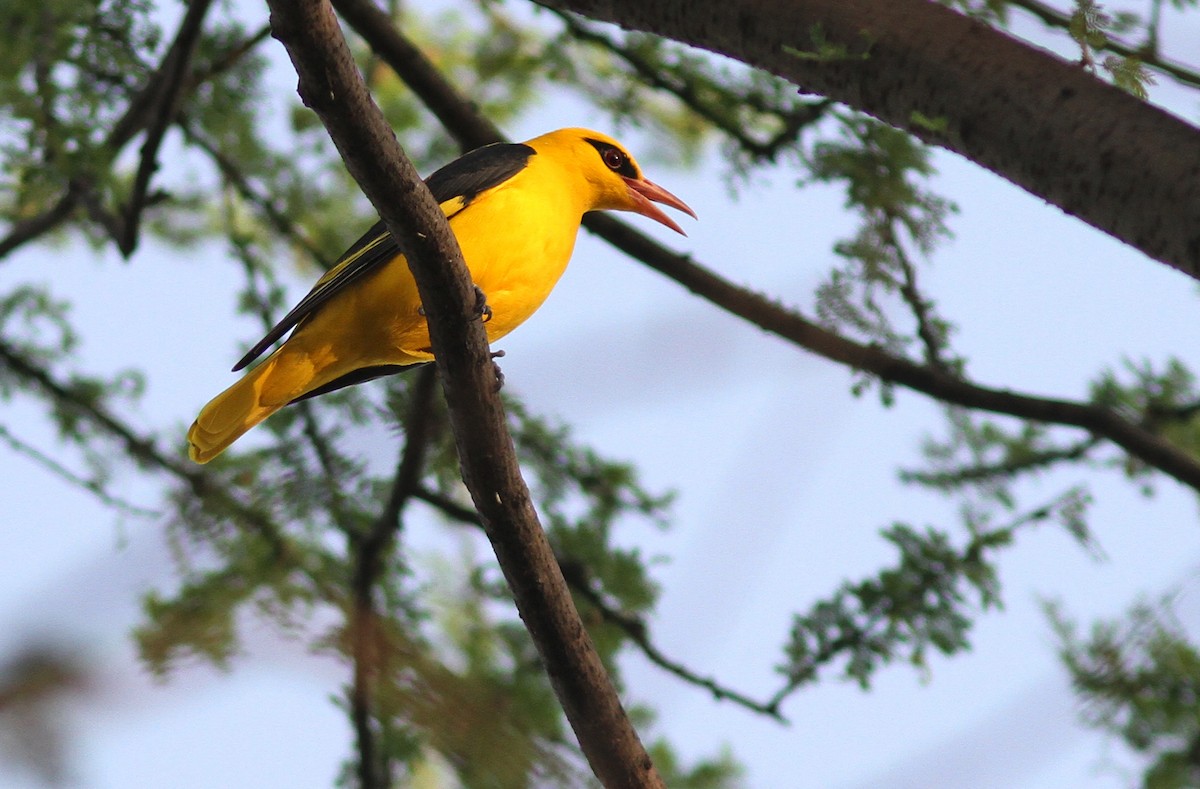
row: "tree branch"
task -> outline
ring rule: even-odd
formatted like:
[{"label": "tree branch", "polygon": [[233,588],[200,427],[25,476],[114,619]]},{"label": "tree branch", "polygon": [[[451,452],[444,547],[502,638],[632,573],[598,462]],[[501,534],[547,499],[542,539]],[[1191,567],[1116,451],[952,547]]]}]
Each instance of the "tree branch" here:
[{"label": "tree branch", "polygon": [[81,397],[66,384],[56,379],[46,370],[7,343],[0,340],[0,360],[9,373],[23,380],[27,386],[40,392],[58,406],[80,415],[111,438],[117,440],[130,458],[140,465],[164,471],[186,484],[195,497],[231,512],[262,537],[275,553],[288,564],[296,564],[296,553],[277,525],[265,513],[248,506],[215,482],[213,474],[168,456],[159,450],[153,438],[140,435],[92,399]]},{"label": "tree branch", "polygon": [[0,441],[8,445],[13,451],[26,457],[69,484],[87,491],[97,498],[102,504],[127,515],[145,518],[159,518],[163,513],[133,503],[109,492],[99,479],[85,477],[73,471],[50,455],[15,435],[4,425],[0,423]]},{"label": "tree branch", "polygon": [[185,118],[180,121],[180,128],[186,140],[197,146],[209,156],[225,180],[247,201],[259,210],[272,227],[291,243],[297,245],[319,265],[327,268],[329,264],[312,241],[293,220],[275,205],[269,197],[258,192],[236,162],[222,151],[216,143],[191,126]]},{"label": "tree branch", "polygon": [[451,84],[415,44],[397,30],[391,17],[370,0],[332,0],[337,11],[368,44],[414,92],[465,150],[507,139],[500,130]]},{"label": "tree branch", "polygon": [[[1155,18],[1151,21],[1147,45],[1135,46],[1106,35],[1105,40],[1096,48],[1105,51],[1109,51],[1121,56],[1138,59],[1143,63],[1169,76],[1182,85],[1193,87],[1200,87],[1200,73],[1190,67],[1163,57],[1158,53],[1156,28],[1158,12],[1156,3]],[[1049,27],[1069,32],[1071,25],[1071,15],[1063,12],[1038,0],[1008,0],[1009,4],[1022,10],[1037,18]]]},{"label": "tree branch", "polygon": [[425,456],[432,434],[432,408],[436,379],[436,366],[426,365],[416,373],[406,425],[406,439],[386,506],[365,534],[350,534],[350,548],[354,569],[351,583],[354,606],[351,621],[354,672],[350,696],[352,721],[355,728],[359,783],[363,789],[388,785],[386,768],[370,721],[375,704],[373,675],[380,664],[375,632],[378,615],[375,599],[375,588],[386,568],[385,559],[401,525],[401,514],[406,503],[415,494],[425,463]]},{"label": "tree branch", "polygon": [[[13,223],[4,237],[0,239],[0,260],[21,246],[32,241],[53,230],[69,218],[81,202],[87,205],[92,216],[120,246],[119,220],[110,213],[101,210],[93,186],[85,175],[68,179],[58,200],[43,212]],[[126,110],[116,122],[100,147],[108,150],[110,159],[115,159],[120,150],[156,117],[155,100],[160,97],[167,67],[172,61],[172,48],[142,88],[132,97]],[[242,56],[251,50],[264,37],[261,31],[235,47],[187,82],[186,89],[191,90],[230,67]]]},{"label": "tree branch", "polygon": [[1043,51],[928,0],[807,0],[662,0],[539,0],[542,4],[664,36],[717,52],[790,80],[804,90],[823,94],[968,158],[1103,231],[1194,278],[1200,279],[1200,167],[1193,153],[1200,144],[1197,128]]},{"label": "tree branch", "polygon": [[147,203],[151,178],[158,168],[158,152],[166,131],[175,118],[180,106],[190,63],[199,40],[204,18],[213,0],[192,0],[158,72],[161,77],[155,81],[155,93],[152,104],[154,109],[146,129],[146,136],[141,147],[139,164],[134,180],[132,190],[121,217],[121,232],[114,239],[120,251],[127,257],[136,249],[142,212]]},{"label": "tree branch", "polygon": [[585,226],[628,254],[683,285],[689,290],[755,325],[822,356],[952,404],[1038,421],[1079,427],[1115,443],[1129,453],[1193,489],[1200,491],[1200,459],[1105,407],[1074,401],[1030,396],[1011,391],[985,387],[942,371],[892,355],[875,346],[859,344],[819,325],[753,291],[732,284],[720,276],[605,215],[595,214],[588,216]]},{"label": "tree branch", "polygon": [[1010,479],[1023,472],[1043,470],[1062,462],[1073,462],[1085,458],[1102,440],[1093,435],[1068,445],[1033,451],[1017,459],[1005,459],[992,463],[981,463],[940,470],[901,469],[898,477],[905,482],[912,482],[940,489],[950,489],[969,484],[983,483],[998,479]]},{"label": "tree branch", "polygon": [[594,772],[606,787],[662,787],[662,782],[634,730],[575,609],[519,471],[496,386],[495,373],[482,324],[473,318],[474,297],[467,272],[445,218],[406,157],[365,87],[332,12],[323,0],[269,0],[273,33],[285,45],[300,78],[300,97],[318,114],[350,170],[407,256],[428,318],[432,344],[441,376],[464,477],[523,618],[544,662],[554,688]]},{"label": "tree branch", "polygon": [[[743,151],[755,160],[774,162],[782,147],[796,142],[802,130],[820,120],[832,103],[827,100],[815,101],[787,111],[779,107],[771,107],[764,101],[750,101],[751,97],[733,96],[712,83],[699,88],[696,83],[678,75],[668,75],[633,48],[623,44],[582,23],[575,14],[554,10],[572,36],[606,51],[621,59],[649,86],[675,96],[686,107],[729,137]],[[760,140],[748,132],[744,123],[734,110],[739,103],[743,106],[751,106],[760,114],[773,116],[782,127],[768,139]]]},{"label": "tree branch", "polygon": [[[641,617],[626,612],[608,602],[602,593],[593,588],[589,582],[585,565],[568,557],[560,557],[559,562],[566,580],[573,590],[589,602],[600,614],[603,619],[621,630],[649,661],[687,683],[700,687],[710,692],[715,699],[729,701],[753,712],[771,717],[780,722],[787,722],[777,705],[755,700],[741,692],[723,685],[713,678],[704,676],[669,656],[656,646],[649,636],[649,628]],[[477,513],[453,500],[421,486],[415,491],[414,496],[440,511],[444,515],[462,523],[483,528]]]},{"label": "tree branch", "polygon": [[[858,344],[818,325],[756,293],[736,286],[686,257],[673,252],[621,220],[606,214],[595,213],[585,216],[584,227],[625,252],[725,310],[831,360],[878,375],[882,379],[951,403],[1039,421],[1076,426],[1108,439],[1136,457],[1194,489],[1200,490],[1200,461],[1146,429],[1127,420],[1110,409],[1084,403],[1032,397],[1013,392],[982,387],[945,372],[924,367],[871,346]],[[338,9],[373,48],[417,94],[464,147],[472,147],[503,139],[498,129],[449,83],[423,53],[396,30],[389,17],[368,0],[335,0]]]}]

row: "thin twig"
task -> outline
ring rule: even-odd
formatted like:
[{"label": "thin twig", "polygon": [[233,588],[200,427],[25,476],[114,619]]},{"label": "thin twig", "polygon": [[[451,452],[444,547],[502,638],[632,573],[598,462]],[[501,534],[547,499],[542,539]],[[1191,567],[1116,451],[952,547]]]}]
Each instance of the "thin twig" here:
[{"label": "thin twig", "polygon": [[[608,602],[603,594],[592,586],[588,580],[585,565],[568,557],[558,556],[564,577],[575,592],[586,599],[601,615],[604,620],[623,631],[634,646],[652,663],[685,682],[705,689],[718,700],[726,700],[753,712],[766,715],[782,722],[787,722],[776,704],[756,700],[741,692],[725,686],[713,678],[704,676],[669,656],[654,643],[649,634],[649,628],[641,617],[622,611],[619,607]],[[413,495],[456,521],[482,529],[478,513],[454,500],[422,486]]]},{"label": "thin twig", "polygon": [[82,477],[45,452],[17,437],[5,425],[0,425],[0,440],[18,453],[30,459],[61,479],[92,494],[103,504],[125,514],[147,518],[161,518],[161,512],[134,504],[108,492],[98,479]]},{"label": "thin twig", "polygon": [[1022,454],[1019,459],[987,464],[983,463],[942,471],[901,470],[899,476],[901,480],[943,489],[958,485],[985,482],[1000,478],[1010,478],[1019,473],[1045,469],[1062,462],[1077,461],[1084,458],[1102,442],[1098,436],[1090,436],[1082,440],[1065,446]]},{"label": "thin twig", "polygon": [[278,208],[270,198],[256,190],[238,164],[202,133],[193,128],[183,117],[179,125],[187,141],[195,145],[207,154],[220,171],[223,178],[246,200],[258,209],[279,234],[302,249],[319,265],[324,266],[328,264],[315,244],[289,216]]},{"label": "thin twig", "polygon": [[[795,142],[801,130],[822,118],[833,103],[827,100],[810,102],[790,111],[769,105],[765,100],[750,101],[750,96],[733,96],[726,93],[716,84],[705,85],[703,90],[722,94],[722,101],[715,104],[706,99],[697,85],[683,77],[667,74],[631,47],[623,45],[585,24],[574,14],[551,8],[551,12],[559,16],[572,36],[601,48],[624,60],[647,85],[676,97],[684,106],[725,134],[755,160],[774,162],[781,147]],[[745,125],[729,111],[735,101],[776,119],[780,125],[779,131],[766,141],[757,139],[746,131]]]},{"label": "thin twig", "polygon": [[[1106,35],[1104,41],[1097,48],[1119,55],[1140,60],[1143,64],[1151,67],[1169,76],[1182,85],[1200,88],[1200,73],[1187,65],[1161,56],[1157,50],[1156,36],[1150,35],[1146,45],[1136,46]],[[1037,0],[1009,0],[1009,4],[1023,10],[1042,21],[1045,25],[1065,31],[1070,31],[1071,16]]]},{"label": "thin twig", "polygon": [[137,247],[142,212],[147,203],[151,178],[158,167],[158,152],[167,129],[173,121],[181,103],[189,67],[200,37],[204,18],[213,0],[192,0],[160,68],[161,79],[157,81],[154,108],[140,152],[140,159],[130,196],[123,211],[121,234],[114,238],[119,250],[128,258]]},{"label": "thin twig", "polygon": [[943,334],[933,327],[932,303],[925,299],[918,288],[916,268],[894,229],[894,222],[896,217],[889,215],[884,226],[885,241],[892,249],[902,274],[903,279],[897,284],[899,292],[912,313],[917,327],[917,333],[923,344],[926,364],[947,372],[952,372],[951,364],[942,356],[947,346]]},{"label": "thin twig", "polygon": [[165,471],[187,485],[195,497],[231,512],[263,538],[280,559],[292,564],[298,554],[292,547],[280,528],[263,512],[248,506],[216,482],[214,476],[205,471],[167,455],[158,448],[153,438],[141,435],[110,413],[93,398],[79,394],[67,384],[54,378],[48,371],[0,339],[0,360],[10,373],[49,398],[56,406],[78,414],[110,437],[117,440],[125,452],[139,465]]},{"label": "thin twig", "polygon": [[778,702],[761,702],[719,683],[715,678],[703,676],[662,652],[651,640],[646,622],[640,617],[626,613],[608,602],[601,593],[588,581],[586,565],[578,562],[562,561],[565,577],[575,591],[589,602],[601,615],[604,620],[621,630],[647,659],[664,670],[689,684],[705,689],[718,701],[728,701],[756,713],[768,716],[781,723],[789,722],[781,713]]}]

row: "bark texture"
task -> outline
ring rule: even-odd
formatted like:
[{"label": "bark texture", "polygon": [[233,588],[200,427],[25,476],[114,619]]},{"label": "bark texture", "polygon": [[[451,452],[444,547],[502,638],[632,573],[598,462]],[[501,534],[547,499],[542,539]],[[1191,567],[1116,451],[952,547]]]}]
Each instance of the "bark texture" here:
[{"label": "bark texture", "polygon": [[[539,652],[563,709],[596,776],[608,789],[661,789],[664,785],[623,708],[609,676],[582,623],[549,542],[539,524],[527,486],[522,478],[498,392],[497,373],[478,314],[468,272],[447,222],[367,90],[327,0],[269,0],[273,34],[284,44],[299,76],[299,95],[324,123],[347,166],[405,252],[425,308],[463,474],[521,616]],[[372,771],[365,769],[359,775],[375,781]]]},{"label": "bark texture", "polygon": [[729,56],[790,80],[803,90],[827,96],[960,154],[1150,256],[1200,280],[1200,130],[1050,54],[928,0],[538,0],[545,5],[667,37]]}]

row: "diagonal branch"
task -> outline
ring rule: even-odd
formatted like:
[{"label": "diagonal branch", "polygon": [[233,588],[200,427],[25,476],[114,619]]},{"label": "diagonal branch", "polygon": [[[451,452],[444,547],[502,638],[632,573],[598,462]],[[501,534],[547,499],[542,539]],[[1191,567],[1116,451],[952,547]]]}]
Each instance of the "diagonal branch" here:
[{"label": "diagonal branch", "polygon": [[467,271],[446,220],[369,95],[329,5],[321,0],[269,0],[273,34],[283,42],[300,78],[300,96],[320,117],[347,165],[405,253],[424,305],[463,473],[523,619],[540,654],[561,704],[597,777],[608,787],[663,787],[580,620],[521,476],[496,384],[496,375],[482,324],[473,317],[474,297]]},{"label": "diagonal branch", "polygon": [[136,249],[142,212],[147,203],[151,178],[158,168],[158,152],[167,129],[173,121],[180,105],[190,64],[199,40],[204,18],[213,0],[192,0],[159,70],[161,77],[156,82],[149,122],[146,128],[146,135],[141,148],[139,165],[134,179],[132,191],[122,215],[120,234],[114,239],[120,251],[127,257]]},{"label": "diagonal branch", "polygon": [[279,527],[263,512],[245,504],[216,481],[215,475],[163,453],[151,437],[140,435],[93,399],[81,395],[9,344],[0,339],[0,361],[9,373],[22,380],[28,387],[41,393],[57,406],[81,416],[90,424],[118,442],[131,459],[143,467],[164,471],[186,485],[197,498],[230,512],[259,535],[286,564],[298,564],[297,553]]},{"label": "diagonal branch", "polygon": [[[622,59],[649,86],[673,95],[690,110],[732,139],[742,151],[759,161],[774,162],[781,148],[796,142],[801,130],[821,119],[832,103],[828,100],[816,101],[789,109],[771,106],[756,96],[733,96],[711,84],[699,88],[695,81],[679,75],[668,74],[632,47],[622,44],[582,23],[581,18],[569,13],[551,9],[561,19],[572,36],[582,41],[590,43]],[[733,110],[737,104],[752,106],[755,111],[775,118],[781,127],[777,133],[763,141],[748,132],[745,125]]]},{"label": "diagonal branch", "polygon": [[0,260],[22,246],[53,230],[69,218],[79,204],[84,190],[79,182],[71,181],[60,198],[50,207],[39,214],[22,219],[12,224],[7,235],[0,239]]},{"label": "diagonal branch", "polygon": [[1034,396],[982,386],[933,367],[928,367],[888,353],[877,346],[861,344],[832,332],[756,292],[734,285],[706,268],[604,215],[590,215],[585,225],[628,254],[683,285],[689,290],[755,325],[835,362],[876,375],[881,379],[926,394],[944,402],[1036,421],[1073,426],[1110,440],[1130,454],[1200,492],[1200,459],[1108,408],[1083,402]]},{"label": "diagonal branch", "polygon": [[474,148],[507,139],[498,127],[457,90],[414,43],[397,30],[391,17],[370,0],[332,0],[338,12],[367,43],[413,91],[463,148]]},{"label": "diagonal branch", "polygon": [[[707,690],[715,699],[728,701],[753,712],[771,717],[780,722],[787,722],[777,704],[756,700],[741,692],[726,686],[711,677],[704,676],[663,652],[650,638],[648,624],[640,617],[622,610],[608,601],[603,594],[589,583],[584,565],[567,557],[560,557],[559,562],[566,580],[573,590],[597,610],[605,621],[621,630],[649,661],[685,682]],[[478,513],[439,493],[423,487],[414,492],[414,496],[440,511],[443,515],[465,524],[482,527]]]},{"label": "diagonal branch", "polygon": [[[1193,87],[1200,87],[1200,72],[1189,66],[1164,57],[1157,51],[1157,18],[1150,23],[1148,43],[1143,46],[1135,46],[1108,36],[1095,48],[1138,60],[1169,76],[1180,84]],[[1047,26],[1069,32],[1071,28],[1071,15],[1036,0],[1008,0],[1009,4],[1019,8],[1037,18]]]},{"label": "diagonal branch", "polygon": [[1123,242],[1200,280],[1200,178],[1193,153],[1200,144],[1200,129],[1048,53],[929,0],[805,0],[659,0],[538,0],[540,4],[667,37],[728,56],[786,79],[806,91],[820,93],[963,156]]}]

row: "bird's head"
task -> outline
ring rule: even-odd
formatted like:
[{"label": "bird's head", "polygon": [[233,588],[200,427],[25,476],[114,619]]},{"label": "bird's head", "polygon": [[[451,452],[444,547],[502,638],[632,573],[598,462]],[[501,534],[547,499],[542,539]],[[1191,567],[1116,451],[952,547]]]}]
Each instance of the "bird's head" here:
[{"label": "bird's head", "polygon": [[554,148],[558,154],[569,158],[571,167],[583,178],[582,183],[589,192],[586,197],[587,210],[621,210],[634,212],[652,219],[686,236],[680,226],[653,203],[659,203],[678,209],[695,218],[695,213],[688,205],[670,192],[645,178],[637,162],[620,143],[608,136],[588,129],[572,128],[552,132],[528,143],[536,149],[543,146]]}]

